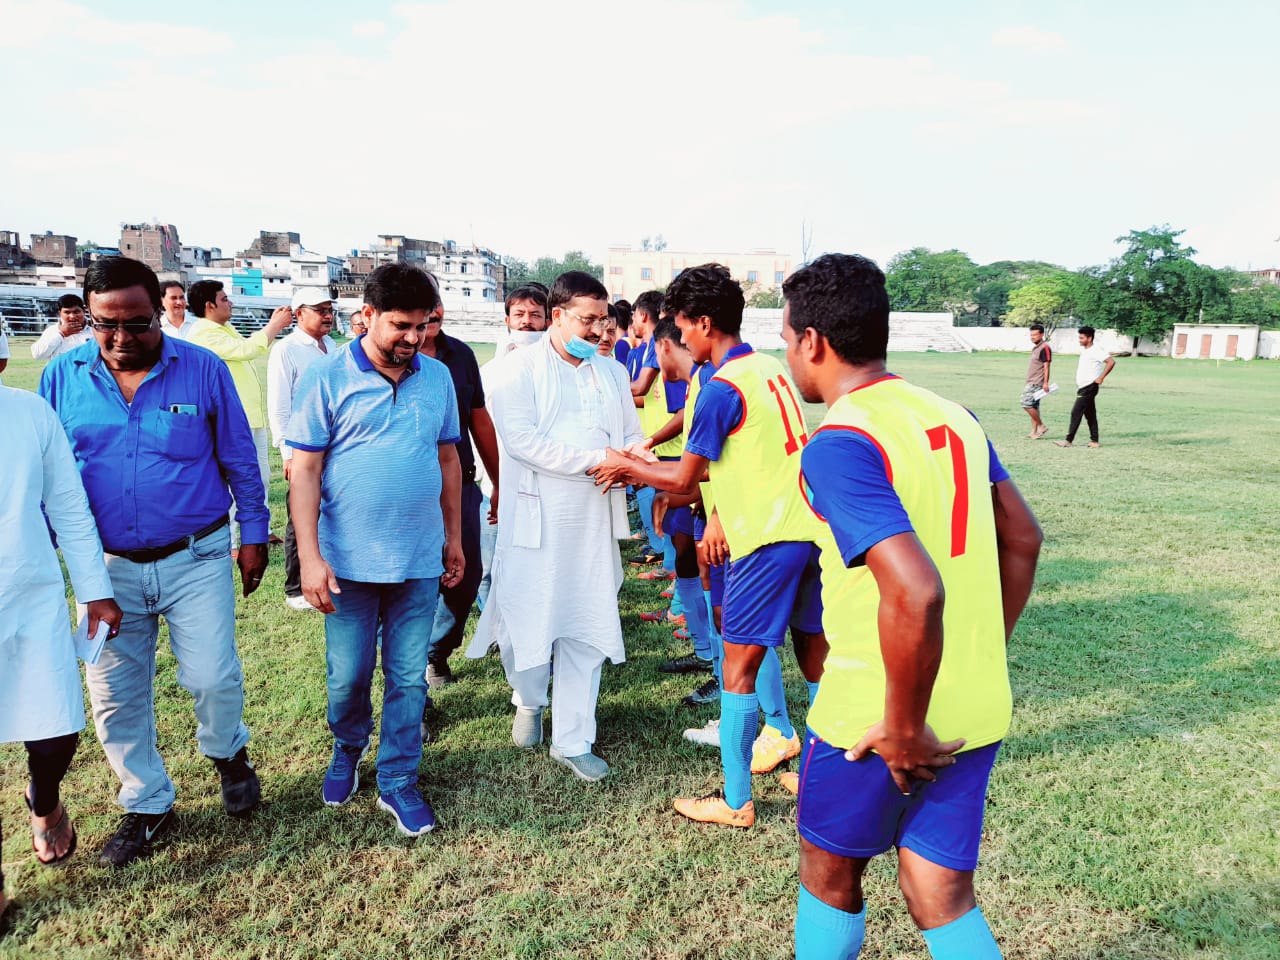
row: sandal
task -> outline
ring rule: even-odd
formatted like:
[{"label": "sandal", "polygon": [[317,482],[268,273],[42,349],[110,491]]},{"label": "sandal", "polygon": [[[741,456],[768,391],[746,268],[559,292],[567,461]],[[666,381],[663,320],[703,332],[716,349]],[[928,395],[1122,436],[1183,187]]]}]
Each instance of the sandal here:
[{"label": "sandal", "polygon": [[[63,814],[51,828],[40,828],[33,823],[36,815],[32,814],[32,848],[40,865],[48,867],[56,866],[66,861],[77,851],[78,838],[74,823],[70,822],[65,804],[59,803]],[[55,848],[57,841],[63,833],[64,825],[69,826],[71,833],[70,843],[64,854],[47,860],[40,856],[40,849],[36,846],[37,841],[43,843],[47,850]],[[30,798],[24,795],[28,808],[32,809]]]}]

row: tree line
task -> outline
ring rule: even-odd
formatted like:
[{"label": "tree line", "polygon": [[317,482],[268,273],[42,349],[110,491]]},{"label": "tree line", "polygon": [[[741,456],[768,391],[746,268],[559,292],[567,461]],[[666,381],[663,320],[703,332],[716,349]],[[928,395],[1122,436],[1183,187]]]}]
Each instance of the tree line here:
[{"label": "tree line", "polygon": [[1047,327],[1087,323],[1099,328],[1112,328],[1135,339],[1161,340],[1177,322],[1257,324],[1266,327],[1280,326],[1280,286],[1261,283],[1254,277],[1230,268],[1215,268],[1195,261],[1196,250],[1180,242],[1183,232],[1167,225],[1132,231],[1116,240],[1123,251],[1108,263],[1073,271],[1042,261],[1001,261],[979,266],[960,250],[931,251],[921,246],[891,257],[885,272],[892,310],[950,312],[959,326],[1027,326],[1038,321]]}]

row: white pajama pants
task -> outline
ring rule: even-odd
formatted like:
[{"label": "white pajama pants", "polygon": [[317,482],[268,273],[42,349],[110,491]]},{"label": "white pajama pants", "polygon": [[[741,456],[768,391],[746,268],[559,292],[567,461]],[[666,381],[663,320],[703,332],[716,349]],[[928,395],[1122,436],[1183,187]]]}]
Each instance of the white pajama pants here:
[{"label": "white pajama pants", "polygon": [[570,638],[556,638],[552,648],[552,661],[524,670],[515,670],[513,651],[503,643],[499,646],[508,680],[513,690],[512,702],[516,707],[541,708],[548,704],[548,681],[552,681],[551,702],[552,724],[551,745],[566,757],[579,756],[590,752],[596,738],[596,712],[604,653],[589,644]]}]

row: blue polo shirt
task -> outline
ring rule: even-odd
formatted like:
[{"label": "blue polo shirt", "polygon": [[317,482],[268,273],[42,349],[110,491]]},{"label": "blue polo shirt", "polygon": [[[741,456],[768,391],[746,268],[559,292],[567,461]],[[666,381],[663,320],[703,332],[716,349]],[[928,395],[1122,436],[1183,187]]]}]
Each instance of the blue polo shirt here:
[{"label": "blue polo shirt", "polygon": [[436,360],[415,353],[402,379],[394,384],[373,366],[363,349],[363,335],[347,348],[311,365],[301,378],[285,441],[295,449],[325,453],[318,532],[320,551],[339,578],[368,583],[394,583],[441,576],[444,529],[440,504],[441,484],[438,445],[460,441],[457,401],[448,369]]},{"label": "blue polo shirt", "polygon": [[226,363],[209,351],[166,335],[162,337],[160,358],[139,386],[131,402],[126,402],[112,374],[103,364],[96,341],[88,342],[53,360],[43,372],[38,391],[56,411],[69,438],[105,549],[113,553],[169,545],[226,516],[234,493],[243,544],[265,544],[269,517],[252,434]]}]

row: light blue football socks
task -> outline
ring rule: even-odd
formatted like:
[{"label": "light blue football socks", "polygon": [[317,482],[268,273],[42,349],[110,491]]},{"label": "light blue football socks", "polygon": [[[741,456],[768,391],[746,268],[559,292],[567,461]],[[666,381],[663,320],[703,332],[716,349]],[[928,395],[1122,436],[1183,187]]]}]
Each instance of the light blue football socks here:
[{"label": "light blue football socks", "polygon": [[865,935],[866,906],[857,914],[848,913],[824,903],[801,885],[795,924],[795,960],[853,960],[858,957]]},{"label": "light blue football socks", "polygon": [[756,678],[756,689],[760,706],[764,713],[766,724],[779,731],[784,738],[790,738],[796,734],[789,718],[783,684],[781,663],[776,648],[767,648]]},{"label": "light blue football socks", "polygon": [[937,928],[922,931],[931,956],[935,960],[1000,960],[1002,954],[979,907],[975,907],[954,921]]},{"label": "light blue football socks", "polygon": [[719,729],[722,764],[725,778],[724,798],[730,807],[738,810],[751,799],[751,768],[752,746],[757,734],[759,701],[756,694],[739,694],[721,691],[721,713]]},{"label": "light blue football socks", "polygon": [[690,578],[678,578],[675,584],[674,599],[680,599],[696,655],[705,660],[714,660],[712,643],[705,601],[700,579],[696,577]]}]

